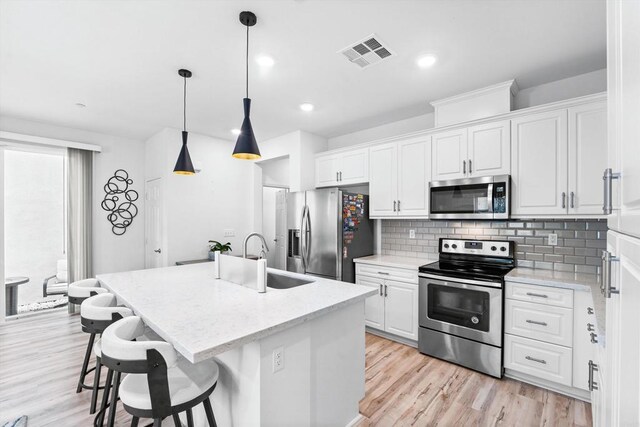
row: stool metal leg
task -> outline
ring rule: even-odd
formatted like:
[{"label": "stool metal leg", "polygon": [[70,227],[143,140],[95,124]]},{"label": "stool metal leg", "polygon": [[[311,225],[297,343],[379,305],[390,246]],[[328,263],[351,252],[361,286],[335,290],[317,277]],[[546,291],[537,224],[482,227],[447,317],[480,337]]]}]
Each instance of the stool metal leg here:
[{"label": "stool metal leg", "polygon": [[172,415],[174,423],[176,427],[181,427],[182,425],[178,414],[174,414]]},{"label": "stool metal leg", "polygon": [[90,410],[90,414],[94,414],[96,410],[100,378],[101,374],[101,359],[98,357],[96,357],[96,366],[94,374],[94,383],[92,393],[91,403]]},{"label": "stool metal leg", "polygon": [[109,416],[107,426],[109,427],[113,427],[115,422],[115,417],[117,405],[119,383],[120,385],[121,372],[117,371],[114,373],[112,389],[113,387],[111,398],[111,402],[109,410]]},{"label": "stool metal leg", "polygon": [[131,423],[131,427],[136,427],[138,426],[139,418],[135,416],[132,419]]},{"label": "stool metal leg", "polygon": [[108,408],[108,405],[113,374],[114,372],[110,369],[108,369],[104,387],[102,400],[100,409],[93,426],[103,427],[104,423],[105,414]]},{"label": "stool metal leg", "polygon": [[88,368],[89,361],[93,348],[96,333],[91,333],[86,350],[81,373],[77,386],[76,393],[80,393],[83,389],[85,377],[88,372],[87,368]]},{"label": "stool metal leg", "polygon": [[214,415],[209,397],[207,397],[203,402],[204,407],[208,422],[208,423],[210,427],[217,427],[217,426]]},{"label": "stool metal leg", "polygon": [[186,412],[187,412],[187,426],[190,427],[194,427],[193,421],[193,417],[192,410],[190,407]]},{"label": "stool metal leg", "polygon": [[153,427],[161,427],[162,423],[162,419],[161,418],[157,418],[155,419],[154,420]]}]

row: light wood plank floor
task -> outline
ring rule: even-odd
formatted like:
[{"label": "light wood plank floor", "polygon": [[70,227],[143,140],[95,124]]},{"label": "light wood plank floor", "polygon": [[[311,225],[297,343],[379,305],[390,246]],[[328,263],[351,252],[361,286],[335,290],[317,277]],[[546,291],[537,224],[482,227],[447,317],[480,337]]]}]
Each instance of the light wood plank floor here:
[{"label": "light wood plank floor", "polygon": [[[366,417],[360,426],[436,426],[504,425],[509,426],[591,426],[590,405],[516,381],[507,379],[499,380],[420,354],[417,350],[367,333],[366,342],[366,395],[360,406],[361,413]],[[88,336],[81,331],[79,316],[70,316],[64,311],[56,311],[9,322],[0,326],[0,424],[23,415],[29,415],[29,426],[92,426],[93,418],[88,412],[91,391],[74,392]],[[129,415],[120,407],[116,422],[117,426],[129,426]]]},{"label": "light wood plank floor", "polygon": [[590,404],[511,379],[498,380],[483,374],[421,354],[416,349],[367,333],[366,340],[366,394],[360,405],[360,412],[365,418],[359,427],[372,426],[562,426],[592,426]]}]

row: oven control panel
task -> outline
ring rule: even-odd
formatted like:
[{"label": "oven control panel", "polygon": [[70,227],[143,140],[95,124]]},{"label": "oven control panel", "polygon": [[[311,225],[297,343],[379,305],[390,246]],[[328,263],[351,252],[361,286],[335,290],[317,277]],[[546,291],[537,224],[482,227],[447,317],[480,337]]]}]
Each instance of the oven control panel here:
[{"label": "oven control panel", "polygon": [[440,253],[446,253],[467,254],[488,256],[509,258],[514,256],[513,255],[510,250],[510,241],[497,241],[454,239],[440,239]]}]

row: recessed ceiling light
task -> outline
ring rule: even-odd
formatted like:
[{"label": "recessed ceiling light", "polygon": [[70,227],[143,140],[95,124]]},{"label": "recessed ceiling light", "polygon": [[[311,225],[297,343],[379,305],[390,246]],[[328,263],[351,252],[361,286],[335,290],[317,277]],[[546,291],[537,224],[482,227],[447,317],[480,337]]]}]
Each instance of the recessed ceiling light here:
[{"label": "recessed ceiling light", "polygon": [[85,108],[86,106],[85,104],[81,103],[75,103],[75,107],[76,106],[80,108]]},{"label": "recessed ceiling light", "polygon": [[272,67],[275,63],[274,59],[268,56],[264,55],[261,55],[256,58],[256,62],[261,66],[264,67]]},{"label": "recessed ceiling light", "polygon": [[241,130],[239,129],[232,129],[231,132],[233,135],[239,135],[241,132]]},{"label": "recessed ceiling light", "polygon": [[299,108],[303,111],[308,112],[313,111],[314,109],[314,105],[309,103],[302,103],[304,104],[300,104]]},{"label": "recessed ceiling light", "polygon": [[422,56],[417,59],[417,65],[422,68],[428,68],[432,66],[436,63],[437,59],[435,55],[426,55]]}]

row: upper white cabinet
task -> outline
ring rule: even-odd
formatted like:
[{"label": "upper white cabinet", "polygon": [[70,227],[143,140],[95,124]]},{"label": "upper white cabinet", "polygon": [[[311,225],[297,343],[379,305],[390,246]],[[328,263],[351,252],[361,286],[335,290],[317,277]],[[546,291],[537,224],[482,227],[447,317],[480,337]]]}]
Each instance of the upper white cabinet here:
[{"label": "upper white cabinet", "polygon": [[427,216],[429,211],[428,206],[428,184],[431,175],[430,164],[430,137],[424,136],[376,146],[370,148],[370,217],[406,217]]},{"label": "upper white cabinet", "polygon": [[568,214],[602,214],[603,199],[602,180],[602,175],[607,163],[607,110],[605,101],[568,108],[569,129],[568,200]]},{"label": "upper white cabinet", "polygon": [[369,148],[358,149],[318,156],[316,158],[316,187],[341,186],[367,183],[369,180]]},{"label": "upper white cabinet", "polygon": [[568,175],[567,166],[568,146],[567,123],[567,109],[547,112],[514,118],[511,122],[511,129],[512,144],[511,150],[512,184],[512,203],[511,207],[513,215],[544,215],[565,214],[567,210],[567,179]]},{"label": "upper white cabinet", "polygon": [[511,170],[510,163],[510,132],[509,119],[475,126],[438,133],[433,135],[432,149],[433,153],[432,158],[433,171],[432,178],[435,181],[473,177],[509,174]]}]

